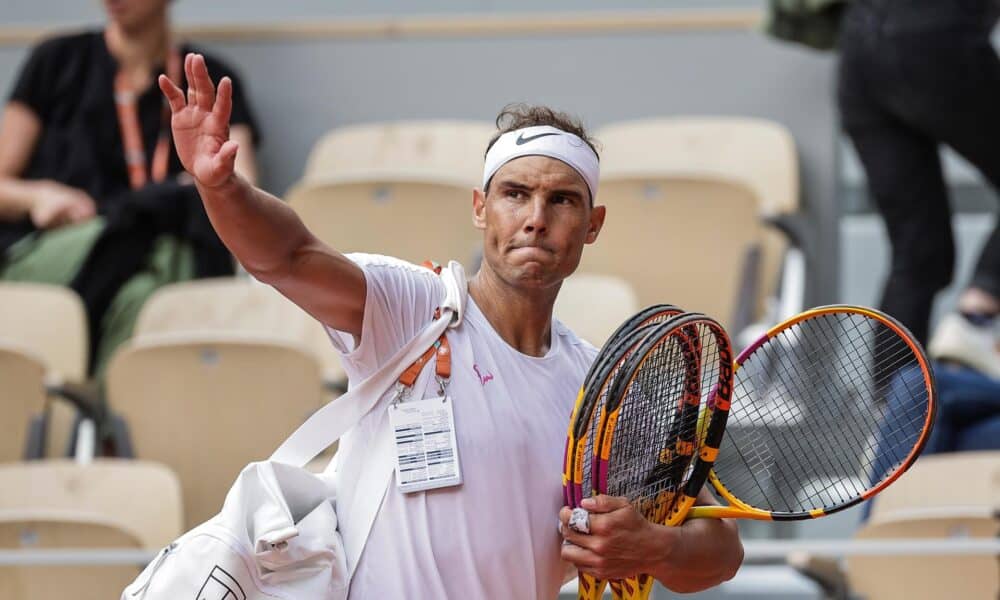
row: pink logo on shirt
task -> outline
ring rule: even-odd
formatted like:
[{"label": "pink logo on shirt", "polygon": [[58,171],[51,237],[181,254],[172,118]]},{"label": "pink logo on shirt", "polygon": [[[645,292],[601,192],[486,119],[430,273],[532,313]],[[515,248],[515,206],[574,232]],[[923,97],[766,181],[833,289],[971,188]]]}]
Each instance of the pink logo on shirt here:
[{"label": "pink logo on shirt", "polygon": [[494,379],[494,374],[487,372],[484,376],[480,371],[480,370],[477,364],[473,364],[473,369],[477,375],[482,386],[485,386],[486,384]]}]

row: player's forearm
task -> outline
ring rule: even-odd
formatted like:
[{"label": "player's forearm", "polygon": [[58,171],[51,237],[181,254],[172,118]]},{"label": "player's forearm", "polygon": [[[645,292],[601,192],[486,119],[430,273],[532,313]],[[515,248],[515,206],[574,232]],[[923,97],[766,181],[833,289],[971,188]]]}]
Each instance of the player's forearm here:
[{"label": "player's forearm", "polygon": [[[671,554],[656,561],[650,573],[667,588],[678,593],[691,593],[712,587],[732,578],[743,561],[743,548],[738,533],[736,522],[730,519],[691,519],[680,527],[681,534],[680,543],[674,542],[665,545],[676,549]],[[658,526],[661,531],[667,528]]]},{"label": "player's forearm", "polygon": [[284,276],[291,267],[297,252],[313,238],[293,210],[276,197],[251,185],[239,175],[235,174],[222,184],[213,188],[196,183],[210,221],[221,239],[249,273],[262,281],[271,282]]}]

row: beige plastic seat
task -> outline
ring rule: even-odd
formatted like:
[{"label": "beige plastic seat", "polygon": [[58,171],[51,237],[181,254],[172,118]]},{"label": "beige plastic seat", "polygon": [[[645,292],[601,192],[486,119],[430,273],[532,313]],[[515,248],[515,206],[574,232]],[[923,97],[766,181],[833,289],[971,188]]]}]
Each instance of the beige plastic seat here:
[{"label": "beige plastic seat", "polygon": [[[848,556],[846,562],[847,576],[851,591],[869,600],[937,600],[946,598],[979,599],[987,600],[997,598],[1000,587],[1000,572],[997,555],[942,555]],[[911,538],[916,539],[969,540],[996,539],[1000,534],[1000,519],[995,513],[982,509],[957,509],[951,510],[917,510],[907,514],[897,513],[872,520],[857,533],[855,538],[860,540],[901,539]]]},{"label": "beige plastic seat", "polygon": [[[641,270],[623,266],[622,274],[637,288],[641,303],[672,302],[741,327],[750,319],[774,320],[801,311],[804,288],[804,260],[800,252],[789,252],[788,239],[773,228],[763,226],[759,219],[795,214],[799,209],[798,161],[792,137],[783,126],[766,120],[734,117],[687,117],[637,120],[610,124],[595,133],[603,146],[599,202],[609,207],[608,227],[625,231],[638,227],[644,236],[653,235],[662,252],[644,256],[637,253],[632,260],[645,266],[646,284],[636,282]],[[676,294],[681,285],[673,279],[681,274],[702,292]],[[682,270],[684,262],[699,262],[704,273],[699,277]],[[747,258],[756,247],[760,259],[756,269],[748,269]],[[750,315],[737,315],[739,309],[750,293]],[[779,277],[784,279],[782,292],[777,292]],[[662,283],[658,289],[651,285],[654,280]],[[627,202],[624,210],[618,209],[621,201]],[[741,290],[741,282],[751,284]]]},{"label": "beige plastic seat", "polygon": [[26,446],[29,421],[43,413],[46,399],[44,385],[45,366],[42,361],[25,348],[19,347],[7,341],[0,340],[0,381],[3,387],[2,398],[4,433],[0,437],[0,461],[10,461],[19,460],[23,457]]},{"label": "beige plastic seat", "polygon": [[[4,408],[12,410],[9,423],[18,423],[15,434],[0,442],[0,459],[10,460],[22,456],[28,421],[41,413],[44,385],[65,382],[83,382],[86,378],[88,336],[85,309],[79,296],[70,289],[60,286],[33,283],[3,282],[0,286],[0,344],[3,348],[0,369],[6,392]],[[76,415],[76,409],[67,402],[54,399],[48,406],[44,456],[59,456],[65,452]],[[14,357],[13,353],[23,353],[22,357]],[[19,364],[32,365],[19,369]],[[9,453],[16,448],[16,455]]]},{"label": "beige plastic seat", "polygon": [[68,288],[46,284],[0,282],[0,340],[11,341],[28,350],[43,361],[49,371],[71,381],[83,381],[86,376],[88,337],[85,309],[78,295]]},{"label": "beige plastic seat", "polygon": [[156,291],[143,306],[135,324],[134,337],[142,338],[164,334],[188,333],[192,334],[239,333],[273,337],[280,341],[301,346],[303,350],[313,353],[323,366],[323,378],[329,383],[342,384],[346,379],[338,354],[334,349],[322,325],[270,286],[248,279],[217,278],[190,281],[167,285]]},{"label": "beige plastic seat", "polygon": [[[0,464],[0,547],[5,550],[133,548],[154,552],[180,535],[182,521],[179,484],[175,475],[164,466],[140,461],[102,460],[86,465],[60,460]],[[24,600],[47,600],[57,598],[77,598],[83,600],[103,600],[119,597],[122,589],[138,575],[141,565],[63,566],[40,565],[0,566],[0,598]]]},{"label": "beige plastic seat", "polygon": [[288,202],[310,230],[320,239],[341,252],[363,252],[390,255],[419,264],[425,260],[432,260],[442,263],[456,259],[469,269],[474,264],[481,241],[481,233],[472,224],[472,188],[448,184],[417,182],[370,182],[340,181],[330,178],[322,183],[311,183],[297,187],[288,194]]},{"label": "beige plastic seat", "polygon": [[634,288],[640,304],[671,303],[687,310],[705,313],[728,325],[735,308],[745,251],[759,240],[755,202],[752,192],[745,185],[713,179],[660,178],[656,180],[615,180],[601,184],[600,201],[608,206],[608,217],[596,243],[585,247],[580,267],[582,271],[616,276],[625,280]]},{"label": "beige plastic seat", "polygon": [[[1000,533],[1000,451],[946,453],[921,457],[901,478],[881,493],[874,502],[869,521],[856,533],[855,538],[866,540],[913,538],[966,539],[995,539]],[[913,600],[947,598],[996,598],[1000,588],[1000,572],[996,555],[941,555],[901,556],[848,556],[845,566],[851,588],[864,597],[879,600]]]},{"label": "beige plastic seat", "polygon": [[563,282],[554,309],[554,316],[564,323],[580,337],[598,347],[602,346],[612,332],[627,318],[639,310],[639,304],[635,292],[629,284],[621,278],[578,271]]},{"label": "beige plastic seat", "polygon": [[475,261],[482,234],[472,227],[472,189],[481,184],[483,157],[488,142],[496,128],[487,122],[429,120],[366,124],[335,129],[324,136],[312,151],[301,181],[288,193],[287,200],[315,235],[338,250],[346,252],[368,252],[392,255],[413,262],[458,260],[470,268]]},{"label": "beige plastic seat", "polygon": [[152,338],[137,338],[115,354],[107,370],[107,396],[110,407],[126,421],[136,458],[163,462],[178,474],[183,490],[186,529],[217,514],[232,482],[247,463],[266,459],[290,433],[324,402],[319,361],[296,345],[285,344],[268,337],[232,334],[166,334]]},{"label": "beige plastic seat", "polygon": [[1000,510],[1000,450],[995,451],[957,452],[920,456],[909,470],[874,500],[870,515],[873,520],[902,511],[927,508],[956,507],[995,509]]},{"label": "beige plastic seat", "polygon": [[341,181],[352,180],[358,182],[413,182],[448,183],[464,188],[471,188],[480,184],[486,145],[497,129],[489,122],[453,120],[417,120],[371,123],[337,128],[324,135],[314,146],[307,161],[302,180],[305,184],[326,181],[329,176],[339,177]]}]

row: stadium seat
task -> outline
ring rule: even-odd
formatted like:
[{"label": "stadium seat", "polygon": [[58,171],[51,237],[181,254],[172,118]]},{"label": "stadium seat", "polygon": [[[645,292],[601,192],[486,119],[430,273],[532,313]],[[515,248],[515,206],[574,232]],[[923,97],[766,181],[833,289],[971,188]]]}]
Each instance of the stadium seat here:
[{"label": "stadium seat", "polygon": [[193,334],[240,333],[274,337],[278,341],[299,345],[303,350],[313,353],[322,365],[324,380],[331,386],[346,386],[346,376],[341,365],[339,355],[333,347],[322,325],[270,286],[251,279],[233,278],[214,278],[178,283],[165,286],[156,291],[143,306],[136,323],[134,337],[143,338],[165,334],[189,333]]},{"label": "stadium seat", "polygon": [[0,444],[0,460],[12,460],[16,458],[66,455],[77,413],[76,408],[53,393],[53,401],[46,406],[45,419],[41,417],[44,404],[44,388],[54,392],[65,382],[82,383],[86,378],[88,342],[87,321],[82,301],[72,290],[61,286],[32,283],[4,282],[0,284],[0,368],[5,390],[4,412],[10,423],[18,424]]},{"label": "stadium seat", "polygon": [[290,433],[324,402],[319,361],[296,345],[284,344],[271,338],[242,334],[178,334],[134,339],[115,354],[107,370],[107,397],[110,408],[125,419],[135,457],[165,463],[179,475],[182,488],[186,529],[216,515],[232,482],[248,462],[266,459]]},{"label": "stadium seat", "polygon": [[[901,478],[881,493],[874,502],[869,520],[856,532],[855,539],[866,540],[915,538],[920,539],[996,539],[1000,533],[1000,451],[988,452],[958,452],[921,457]],[[978,555],[933,555],[859,556],[848,557],[845,566],[851,589],[864,597],[881,600],[905,599],[910,600],[949,598],[995,598],[1000,587],[1000,576],[996,556]]]},{"label": "stadium seat", "polygon": [[[996,598],[1000,585],[1000,571],[997,567],[997,556],[985,554],[967,555],[943,555],[849,556],[846,561],[846,570],[851,590],[862,597],[874,600],[936,600],[944,598]],[[920,509],[903,513],[899,512],[872,519],[856,533],[855,539],[864,540],[895,539],[996,539],[1000,533],[1000,519],[994,511],[978,508],[956,508],[943,510]]]},{"label": "stadium seat", "polygon": [[481,242],[481,233],[472,225],[472,186],[422,182],[373,182],[339,181],[332,177],[321,183],[312,183],[297,187],[288,194],[288,202],[310,230],[320,239],[341,252],[363,252],[390,255],[419,264],[425,260],[433,260],[443,264],[450,260],[457,260],[469,269],[474,265]]},{"label": "stadium seat", "polygon": [[626,319],[639,310],[638,300],[632,287],[624,280],[618,277],[582,272],[577,272],[563,282],[554,307],[554,315],[580,337],[598,347],[602,346],[610,334]]},{"label": "stadium seat", "polygon": [[436,121],[432,120],[366,124],[335,129],[322,138],[313,148],[301,181],[287,194],[287,200],[317,237],[343,252],[369,252],[392,255],[412,262],[457,260],[469,267],[474,265],[481,235],[471,224],[472,189],[481,184],[482,160],[487,142],[496,129],[489,123],[469,121]]},{"label": "stadium seat", "polygon": [[[182,521],[179,486],[175,475],[163,465],[138,461],[99,460],[86,466],[64,460],[0,464],[0,548],[7,550],[71,549],[134,548],[154,552],[180,535]],[[122,589],[137,576],[140,566],[105,565],[67,566],[38,564],[0,567],[0,598],[23,600],[48,600],[58,598],[77,598],[83,600],[103,600],[119,597]]]},{"label": "stadium seat", "polygon": [[57,374],[69,381],[83,381],[86,376],[88,337],[86,316],[82,301],[72,290],[59,286],[41,284],[4,282],[0,284],[0,339],[11,341],[29,350],[43,361],[49,371]]},{"label": "stadium seat", "polygon": [[[738,346],[762,328],[754,323],[769,324],[802,310],[804,290],[804,255],[797,246],[799,194],[798,165],[793,139],[783,127],[770,121],[735,117],[647,119],[609,124],[594,134],[603,146],[600,202],[611,207],[601,242],[584,252],[585,267],[622,275],[636,287],[642,304],[669,302],[714,316],[728,326]],[[638,246],[627,263],[620,258],[601,256],[626,239],[628,233],[653,239]],[[698,253],[697,269],[684,268],[691,253]]]},{"label": "stadium seat", "polygon": [[452,120],[418,120],[361,124],[333,129],[317,141],[310,153],[302,178],[302,183],[324,182],[329,176],[347,177],[359,182],[441,182],[469,188],[479,185],[487,142],[495,132],[495,127],[488,122]]},{"label": "stadium seat", "polygon": [[[44,410],[46,401],[44,385],[45,365],[24,348],[18,347],[4,340],[0,342],[0,379],[3,383],[3,406],[4,435],[0,436],[0,461],[10,461],[19,460],[29,454],[37,454],[37,450],[33,452],[28,451],[30,432],[29,424],[40,417]],[[42,440],[37,440],[32,444],[40,444]]]},{"label": "stadium seat", "polygon": [[873,520],[902,511],[929,508],[934,509],[957,506],[1000,510],[1000,450],[994,451],[944,453],[921,456],[910,469],[873,501],[871,516]]}]

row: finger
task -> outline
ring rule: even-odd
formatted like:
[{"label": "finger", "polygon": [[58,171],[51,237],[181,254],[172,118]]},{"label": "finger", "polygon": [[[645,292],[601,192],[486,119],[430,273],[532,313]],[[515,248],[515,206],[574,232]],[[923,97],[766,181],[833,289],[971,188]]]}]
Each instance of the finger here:
[{"label": "finger", "polygon": [[232,140],[228,140],[221,147],[216,157],[216,168],[218,172],[229,173],[233,173],[235,166],[235,160],[239,146],[238,143]]},{"label": "finger", "polygon": [[605,543],[602,538],[596,537],[591,534],[586,534],[578,532],[564,525],[561,531],[563,538],[572,545],[587,549],[595,553]]},{"label": "finger", "polygon": [[228,124],[230,119],[232,106],[232,80],[227,76],[221,79],[218,88],[218,93],[213,111],[216,117],[221,121]]},{"label": "finger", "polygon": [[158,79],[158,83],[161,90],[168,102],[170,108],[173,113],[180,112],[186,105],[185,99],[182,91],[165,75],[160,75]]},{"label": "finger", "polygon": [[187,84],[187,105],[194,105],[197,92],[197,83],[193,73],[194,53],[188,53],[185,57],[184,69],[185,73],[185,77]]},{"label": "finger", "polygon": [[560,549],[562,559],[572,564],[580,570],[587,572],[592,572],[591,570],[596,568],[602,564],[602,559],[596,554],[585,548],[571,544],[563,544]]},{"label": "finger", "polygon": [[215,86],[211,79],[203,56],[199,54],[195,56],[193,63],[193,69],[197,83],[197,89],[196,96],[199,107],[206,111],[211,112],[215,101]]},{"label": "finger", "polygon": [[585,498],[581,501],[581,507],[592,513],[603,513],[612,512],[630,504],[626,497],[618,497],[605,495],[601,494],[596,496]]},{"label": "finger", "polygon": [[570,517],[573,511],[568,507],[565,506],[560,509],[559,514],[559,519],[563,525],[567,525]]}]

